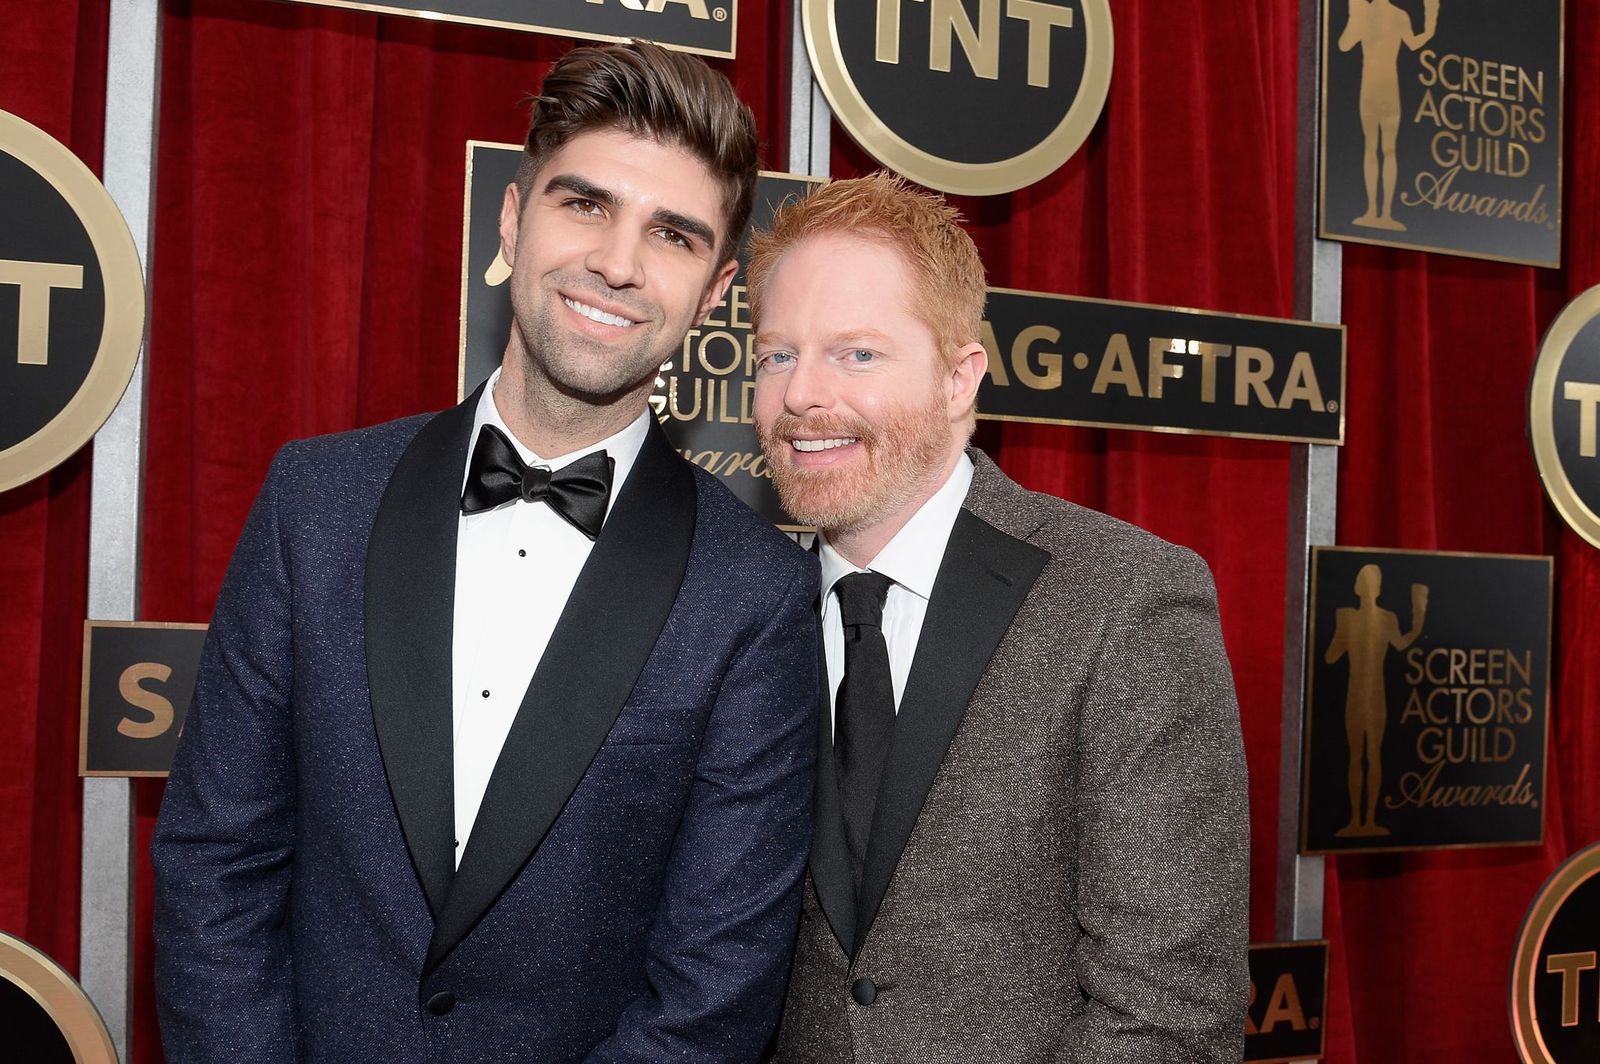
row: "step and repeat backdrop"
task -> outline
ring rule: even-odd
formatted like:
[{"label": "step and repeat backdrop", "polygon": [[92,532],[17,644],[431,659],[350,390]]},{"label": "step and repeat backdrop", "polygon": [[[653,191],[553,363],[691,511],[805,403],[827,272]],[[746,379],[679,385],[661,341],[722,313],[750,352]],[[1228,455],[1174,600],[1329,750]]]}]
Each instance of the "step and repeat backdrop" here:
[{"label": "step and repeat backdrop", "polygon": [[[1305,661],[1298,851],[1310,855],[1541,845],[1546,840],[1557,575],[1554,557],[1397,549],[1380,543],[1311,549],[1303,646],[1284,649]],[[1556,0],[1328,0],[1323,6],[1317,230],[1323,238],[1551,267],[1561,263],[1564,12]],[[974,196],[1004,194],[1042,181],[1081,148],[1107,105],[1116,40],[1107,0],[799,1],[807,58],[839,124],[872,159],[929,187]],[[978,402],[982,419],[1335,446],[1347,439],[1347,331],[1342,325],[998,287],[991,290],[982,337],[991,359]],[[0,493],[39,477],[82,447],[109,415],[132,375],[144,329],[145,292],[128,230],[93,174],[59,143],[14,115],[0,115]],[[1600,1052],[1600,845],[1574,854],[1532,899],[1508,969],[1509,1044],[1530,1064],[1593,1061]],[[206,626],[87,620],[84,635],[80,771],[85,776],[163,776],[182,730]],[[803,532],[779,504],[752,428],[753,342],[740,244],[740,268],[726,297],[661,368],[649,404],[674,446],[779,527]],[[1530,454],[1555,512],[1589,543],[1600,548],[1600,287],[1570,302],[1543,339],[1526,398]],[[736,60],[737,0],[457,0],[372,4],[324,4],[600,41],[641,37],[707,56]],[[473,140],[465,145],[457,397],[469,395],[497,367],[511,321],[497,220],[521,147]],[[1329,943],[1322,940],[1253,946],[1246,1060],[1320,1059],[1327,1043]],[[0,1021],[41,1061],[114,1059],[93,1008],[64,971],[25,944],[0,935]],[[818,183],[807,174],[763,173],[752,228]]]}]

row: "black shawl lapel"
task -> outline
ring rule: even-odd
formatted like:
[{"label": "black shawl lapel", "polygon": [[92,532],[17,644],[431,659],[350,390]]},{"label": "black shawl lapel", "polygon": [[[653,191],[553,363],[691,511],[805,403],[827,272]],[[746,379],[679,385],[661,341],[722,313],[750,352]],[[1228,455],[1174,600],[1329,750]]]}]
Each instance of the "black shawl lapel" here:
[{"label": "black shawl lapel", "polygon": [[629,695],[673,607],[687,567],[696,518],[696,487],[690,469],[654,423],[583,569],[528,688],[495,767],[444,909],[437,919],[424,970],[434,969],[473,927],[528,861],[584,774]]},{"label": "black shawl lapel", "polygon": [[452,682],[454,588],[460,493],[480,387],[466,402],[427,421],[408,446],[392,474],[376,516],[366,559],[365,611],[368,678],[375,728],[386,773],[409,852],[436,919],[449,895],[454,868]]},{"label": "black shawl lapel", "polygon": [[1048,558],[1046,551],[1002,532],[966,509],[960,510],[939,570],[896,721],[893,740],[881,782],[859,894],[851,956],[859,952],[950,743],[988,663]]},{"label": "black shawl lapel", "polygon": [[839,943],[847,954],[853,953],[855,918],[855,886],[845,838],[832,744],[831,680],[827,673],[820,623],[818,629],[819,707],[818,742],[814,806],[814,836],[810,862],[813,889]]}]

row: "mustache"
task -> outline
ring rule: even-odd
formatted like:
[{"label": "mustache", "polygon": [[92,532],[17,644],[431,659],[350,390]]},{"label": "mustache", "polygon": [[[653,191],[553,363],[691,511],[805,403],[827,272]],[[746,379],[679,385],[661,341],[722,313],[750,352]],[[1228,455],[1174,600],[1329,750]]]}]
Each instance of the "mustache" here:
[{"label": "mustache", "polygon": [[770,425],[760,435],[764,443],[776,439],[786,439],[802,435],[857,438],[867,442],[874,440],[876,435],[871,425],[863,420],[835,414],[820,413],[803,417],[783,412],[775,417]]}]

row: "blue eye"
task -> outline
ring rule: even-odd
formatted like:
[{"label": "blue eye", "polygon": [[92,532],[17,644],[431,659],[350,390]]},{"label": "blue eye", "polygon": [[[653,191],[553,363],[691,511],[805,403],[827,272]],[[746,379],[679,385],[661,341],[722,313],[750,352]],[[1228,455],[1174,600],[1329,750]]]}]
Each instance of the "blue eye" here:
[{"label": "blue eye", "polygon": [[758,368],[769,366],[785,366],[792,363],[795,357],[792,352],[781,350],[775,350],[759,354],[758,359]]},{"label": "blue eye", "polygon": [[854,363],[866,363],[872,361],[877,357],[875,352],[864,349],[854,349],[849,352],[847,358]]}]

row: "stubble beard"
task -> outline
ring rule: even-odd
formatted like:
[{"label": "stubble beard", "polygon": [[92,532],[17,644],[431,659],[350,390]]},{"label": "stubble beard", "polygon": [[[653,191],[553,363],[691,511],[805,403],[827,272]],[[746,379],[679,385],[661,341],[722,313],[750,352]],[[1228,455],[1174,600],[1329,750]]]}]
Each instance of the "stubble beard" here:
[{"label": "stubble beard", "polygon": [[[654,381],[660,366],[674,355],[678,341],[667,347],[660,332],[661,309],[597,285],[588,277],[561,273],[548,278],[534,289],[531,302],[518,297],[517,277],[512,278],[512,303],[515,328],[521,340],[528,379],[545,381],[562,396],[590,405],[609,406]],[[622,348],[604,344],[563,329],[554,319],[562,312],[560,291],[565,290],[580,299],[586,291],[600,301],[629,308],[629,316],[635,316],[639,335]]]},{"label": "stubble beard", "polygon": [[[772,471],[775,488],[786,511],[797,521],[832,535],[853,533],[892,515],[928,489],[929,482],[941,470],[949,454],[950,430],[943,394],[936,388],[925,405],[909,409],[876,428],[857,418],[823,414],[803,418],[785,413],[775,418],[769,427],[758,426],[758,434]],[[867,460],[850,463],[847,468],[802,469],[794,465],[789,438],[797,434],[859,438]]]}]

